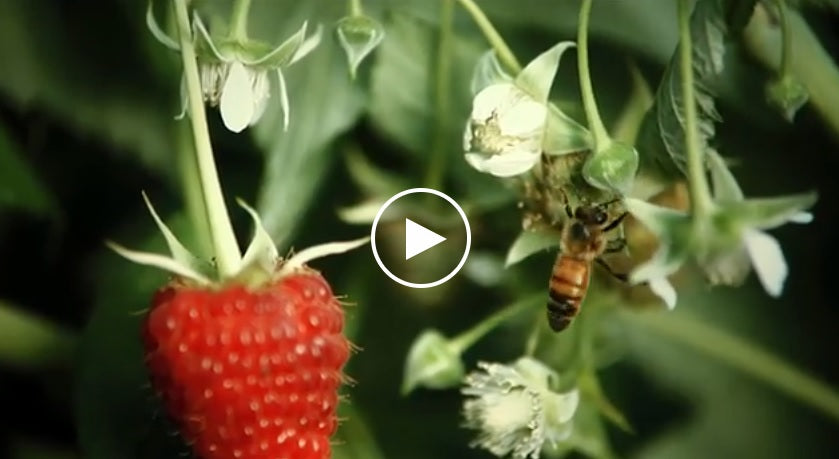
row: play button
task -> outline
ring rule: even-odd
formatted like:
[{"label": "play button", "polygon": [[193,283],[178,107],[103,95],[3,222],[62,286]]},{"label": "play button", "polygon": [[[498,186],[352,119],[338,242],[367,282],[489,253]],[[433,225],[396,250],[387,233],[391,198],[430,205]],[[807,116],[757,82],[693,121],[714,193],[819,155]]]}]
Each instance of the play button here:
[{"label": "play button", "polygon": [[446,238],[416,223],[407,217],[405,220],[405,260],[410,259],[416,255],[429,249],[446,240]]},{"label": "play button", "polygon": [[471,243],[471,232],[465,212],[451,197],[439,191],[428,188],[412,188],[398,193],[387,200],[377,212],[371,230],[371,246],[376,262],[385,274],[399,284],[413,288],[428,288],[438,286],[454,277],[467,260]]}]

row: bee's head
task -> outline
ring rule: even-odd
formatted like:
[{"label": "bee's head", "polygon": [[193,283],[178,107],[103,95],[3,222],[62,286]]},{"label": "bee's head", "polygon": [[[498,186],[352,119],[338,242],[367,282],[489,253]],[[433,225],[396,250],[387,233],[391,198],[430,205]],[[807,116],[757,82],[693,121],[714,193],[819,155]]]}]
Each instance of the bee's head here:
[{"label": "bee's head", "polygon": [[574,217],[578,222],[583,224],[583,225],[598,226],[604,225],[608,219],[608,214],[603,206],[581,206],[576,209],[574,213]]}]

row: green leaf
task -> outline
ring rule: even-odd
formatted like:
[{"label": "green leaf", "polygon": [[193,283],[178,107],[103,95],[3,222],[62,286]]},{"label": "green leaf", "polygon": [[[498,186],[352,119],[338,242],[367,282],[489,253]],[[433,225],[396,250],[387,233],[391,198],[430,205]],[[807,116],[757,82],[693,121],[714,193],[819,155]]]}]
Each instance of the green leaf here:
[{"label": "green leaf", "polygon": [[[693,44],[693,67],[695,86],[695,94],[699,117],[698,124],[700,147],[707,151],[709,142],[715,136],[715,123],[721,120],[714,103],[715,94],[711,88],[717,76],[722,72],[724,64],[725,40],[728,31],[723,0],[700,0],[695,5],[690,22],[690,31]],[[684,102],[682,98],[680,60],[677,48],[659,85],[653,107],[645,118],[642,128],[642,145],[638,146],[644,155],[641,160],[647,165],[671,175],[674,173],[685,174],[686,168]]]},{"label": "green leaf", "polygon": [[279,248],[288,243],[294,233],[334,159],[332,141],[354,124],[361,113],[363,97],[345,76],[345,65],[339,47],[332,41],[327,39],[307,59],[285,71],[289,93],[295,95],[290,100],[292,116],[288,133],[281,130],[282,111],[279,102],[273,97],[261,122],[252,129],[257,143],[266,153],[266,167],[258,199],[258,210],[266,229]]},{"label": "green leaf", "polygon": [[397,174],[390,170],[386,170],[381,168],[375,164],[356,147],[348,149],[345,155],[345,161],[347,170],[351,177],[355,185],[359,187],[363,192],[376,196],[381,196],[388,198],[394,194],[407,188],[410,182],[401,175]]},{"label": "green leaf", "polygon": [[508,267],[515,264],[536,253],[559,245],[560,241],[560,233],[553,231],[522,231],[511,246],[507,253],[504,266]]},{"label": "green leaf", "polygon": [[361,63],[381,42],[384,38],[385,34],[385,29],[379,22],[374,19],[367,16],[349,16],[339,20],[336,26],[336,32],[339,42],[346,53],[351,77],[354,79],[357,73],[357,69]]},{"label": "green leaf", "polygon": [[68,331],[41,318],[36,317],[13,305],[0,299],[0,361],[5,366],[26,369],[41,369],[51,364],[69,359],[74,352],[77,344],[75,336]]},{"label": "green leaf", "polygon": [[56,210],[55,198],[20,155],[17,147],[8,136],[6,131],[0,124],[0,210],[5,207],[29,212],[36,215],[45,216],[55,214]]},{"label": "green leaf", "polygon": [[[97,13],[110,19],[94,27],[78,27],[71,33],[43,33],[70,28],[67,16],[51,2],[44,0],[34,0],[27,2],[0,2],[0,61],[8,63],[0,74],[0,92],[14,110],[32,113],[44,113],[49,118],[74,131],[76,135],[109,145],[115,154],[134,158],[166,179],[176,177],[172,119],[177,113],[178,69],[169,61],[157,57],[167,55],[156,42],[146,50],[142,44],[154,42],[142,20],[146,6],[144,2],[109,2],[98,8]],[[103,44],[114,44],[114,37],[120,37],[117,48],[108,51]]]},{"label": "green leaf", "polygon": [[[437,32],[433,24],[395,11],[385,25],[388,32],[388,39],[383,41],[377,52],[377,57],[371,71],[369,115],[374,127],[383,135],[391,139],[426,164],[432,131],[435,126],[433,100],[433,73],[428,70],[435,67]],[[451,123],[446,128],[446,145],[462,145],[463,127],[471,109],[470,80],[474,72],[475,64],[484,50],[483,45],[455,36],[452,42],[451,82],[450,105],[451,112],[450,119],[464,121]]]}]

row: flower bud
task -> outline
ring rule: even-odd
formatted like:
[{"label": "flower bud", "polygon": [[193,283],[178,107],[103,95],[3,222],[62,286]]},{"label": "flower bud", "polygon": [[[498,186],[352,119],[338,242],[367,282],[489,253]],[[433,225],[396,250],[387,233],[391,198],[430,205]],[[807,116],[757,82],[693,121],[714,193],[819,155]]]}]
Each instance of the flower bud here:
[{"label": "flower bud", "polygon": [[607,148],[601,151],[593,151],[584,164],[582,172],[585,179],[588,183],[597,188],[608,191],[615,191],[625,195],[630,191],[639,166],[639,156],[637,150],[630,145],[614,140]]},{"label": "flower bud", "polygon": [[415,340],[408,353],[401,392],[407,394],[417,387],[424,387],[434,389],[441,389],[453,387],[459,384],[465,373],[459,350],[455,348],[448,339],[436,330],[426,330]]},{"label": "flower bud", "polygon": [[796,113],[809,100],[809,94],[807,90],[801,82],[790,74],[781,78],[768,83],[766,87],[766,94],[768,101],[778,109],[789,122],[792,122]]},{"label": "flower bud", "polygon": [[336,26],[336,33],[340,44],[346,53],[351,77],[354,79],[356,75],[357,69],[366,56],[370,54],[381,42],[385,35],[384,27],[376,20],[366,16],[348,16],[339,20]]}]

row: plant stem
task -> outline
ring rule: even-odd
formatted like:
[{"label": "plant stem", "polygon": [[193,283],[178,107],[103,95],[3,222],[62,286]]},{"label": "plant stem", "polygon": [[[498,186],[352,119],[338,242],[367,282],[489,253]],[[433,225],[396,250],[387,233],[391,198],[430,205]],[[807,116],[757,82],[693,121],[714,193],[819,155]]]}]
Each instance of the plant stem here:
[{"label": "plant stem", "polygon": [[690,319],[674,313],[648,313],[625,313],[624,317],[648,330],[677,341],[746,373],[788,395],[824,413],[839,423],[839,395],[831,387],[807,374],[789,363],[735,336],[729,334],[716,327],[709,326],[696,319]]},{"label": "plant stem", "polygon": [[680,71],[685,117],[685,138],[692,217],[695,225],[702,223],[708,214],[711,206],[710,192],[705,171],[703,153],[699,143],[697,111],[694,90],[694,80],[692,46],[692,40],[690,30],[691,0],[679,0],[678,8],[680,43]]},{"label": "plant stem", "polygon": [[600,117],[597,107],[596,100],[591,81],[588,54],[588,33],[590,13],[592,0],[583,0],[580,10],[578,28],[578,70],[581,89],[581,95],[589,127],[592,131],[594,143],[594,148],[596,152],[603,151],[611,145],[612,141]]},{"label": "plant stem", "polygon": [[620,114],[614,124],[612,130],[615,139],[629,145],[634,145],[636,141],[639,130],[648,111],[653,104],[654,100],[654,95],[637,66],[631,61],[629,65],[630,74],[632,79],[632,91],[629,98]]},{"label": "plant stem", "polygon": [[511,50],[503,39],[477,4],[472,0],[458,0],[461,5],[472,17],[485,36],[497,55],[501,64],[505,66],[510,72],[517,74],[521,72],[522,67]]},{"label": "plant stem", "polygon": [[[839,93],[836,89],[839,85],[839,70],[828,53],[803,18],[793,10],[787,10],[787,18],[789,30],[787,34],[791,51],[788,55],[790,74],[803,84],[810,95],[809,102],[818,112],[831,130],[834,136],[839,140]],[[779,48],[783,43],[765,10],[759,4],[743,35],[748,50],[769,68],[779,69]]]},{"label": "plant stem", "polygon": [[442,0],[440,23],[440,31],[437,57],[435,83],[435,107],[436,111],[434,133],[431,148],[431,157],[428,163],[425,180],[426,188],[438,189],[442,184],[443,174],[446,161],[447,133],[449,124],[451,73],[451,65],[453,50],[453,34],[454,0]]},{"label": "plant stem", "polygon": [[791,69],[792,38],[789,24],[788,11],[786,0],[777,0],[781,24],[782,42],[781,59],[778,74],[781,79],[789,74]]},{"label": "plant stem", "polygon": [[349,0],[349,5],[350,15],[353,16],[359,16],[363,15],[363,11],[362,7],[361,0]]},{"label": "plant stem", "polygon": [[538,304],[542,304],[544,297],[544,293],[538,293],[530,296],[506,307],[489,316],[471,328],[463,332],[450,340],[450,345],[455,352],[461,353],[473,345],[485,335],[502,323],[522,312],[533,307]]},{"label": "plant stem", "polygon": [[249,12],[251,4],[251,0],[235,0],[232,11],[230,29],[230,36],[236,41],[240,43],[247,41],[248,37],[247,28],[248,24]]},{"label": "plant stem", "polygon": [[176,123],[176,129],[178,162],[181,175],[181,182],[187,214],[194,230],[197,247],[195,254],[200,258],[208,258],[212,251],[212,239],[206,210],[203,199],[203,194],[193,140],[190,128],[183,123]]},{"label": "plant stem", "polygon": [[213,156],[207,123],[194,47],[193,46],[186,0],[174,0],[184,71],[184,79],[186,84],[188,109],[195,146],[196,156],[205,209],[207,214],[213,248],[219,275],[222,279],[229,277],[239,269],[241,258],[239,249],[227,211]]}]

